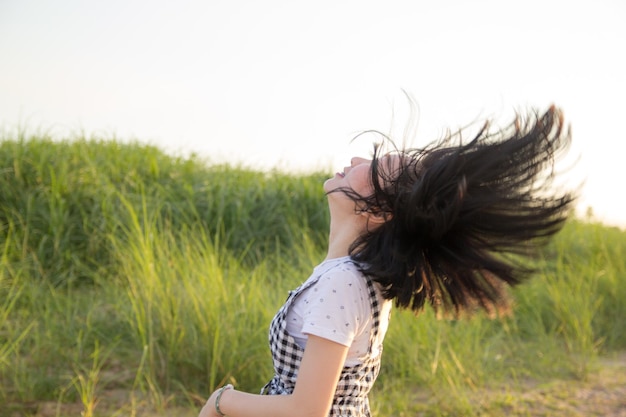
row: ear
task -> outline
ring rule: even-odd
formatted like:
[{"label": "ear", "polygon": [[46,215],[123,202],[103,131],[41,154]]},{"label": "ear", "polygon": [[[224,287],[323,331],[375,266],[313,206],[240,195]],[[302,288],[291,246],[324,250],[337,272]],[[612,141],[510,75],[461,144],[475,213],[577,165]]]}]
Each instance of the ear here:
[{"label": "ear", "polygon": [[383,224],[389,220],[393,217],[391,213],[383,211],[372,212],[368,211],[361,211],[360,214],[367,217],[367,223],[375,226],[379,226]]}]

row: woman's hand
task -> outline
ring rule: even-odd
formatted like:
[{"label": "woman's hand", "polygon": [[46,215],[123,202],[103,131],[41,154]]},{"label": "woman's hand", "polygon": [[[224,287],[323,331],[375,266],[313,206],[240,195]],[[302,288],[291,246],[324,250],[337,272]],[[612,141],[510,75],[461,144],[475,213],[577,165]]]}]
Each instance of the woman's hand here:
[{"label": "woman's hand", "polygon": [[[215,406],[216,400],[220,390],[219,388],[218,390],[214,391],[209,398],[201,410],[198,417],[222,417],[217,412]],[[225,391],[231,390],[230,388]]]}]

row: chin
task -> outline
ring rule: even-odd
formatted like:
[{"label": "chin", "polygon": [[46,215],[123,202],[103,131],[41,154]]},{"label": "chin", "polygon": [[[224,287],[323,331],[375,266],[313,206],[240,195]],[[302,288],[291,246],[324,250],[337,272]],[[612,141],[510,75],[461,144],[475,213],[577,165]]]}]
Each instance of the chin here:
[{"label": "chin", "polygon": [[328,178],[323,184],[323,189],[325,192],[329,192],[335,189],[336,187],[334,183],[334,178]]}]

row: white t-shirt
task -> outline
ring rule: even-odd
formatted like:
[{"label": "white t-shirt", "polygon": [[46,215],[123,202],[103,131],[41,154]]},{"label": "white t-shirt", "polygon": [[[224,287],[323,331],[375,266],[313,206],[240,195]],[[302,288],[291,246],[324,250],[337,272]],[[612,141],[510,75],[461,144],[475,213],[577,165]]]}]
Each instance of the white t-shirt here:
[{"label": "white t-shirt", "polygon": [[[304,349],[309,333],[349,347],[345,366],[352,366],[362,362],[368,351],[370,335],[373,320],[366,279],[353,262],[346,262],[350,257],[342,257],[325,261],[316,267],[308,280],[314,279],[321,274],[318,281],[297,296],[287,314],[287,330],[300,347]],[[384,338],[388,325],[392,302],[383,299],[379,285],[374,283],[380,308],[380,320],[378,338],[373,354],[377,354],[377,349]]]}]

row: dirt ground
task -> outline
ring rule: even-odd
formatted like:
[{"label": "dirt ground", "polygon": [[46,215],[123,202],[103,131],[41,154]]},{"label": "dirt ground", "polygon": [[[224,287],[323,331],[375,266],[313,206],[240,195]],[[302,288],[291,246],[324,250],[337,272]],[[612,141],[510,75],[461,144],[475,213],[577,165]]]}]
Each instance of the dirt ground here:
[{"label": "dirt ground", "polygon": [[600,360],[598,372],[591,372],[586,380],[565,381],[559,380],[544,384],[534,384],[530,383],[513,391],[509,390],[505,393],[490,392],[484,393],[483,402],[486,397],[485,411],[479,416],[539,417],[626,417],[626,352]]},{"label": "dirt ground", "polygon": [[[543,384],[529,383],[514,389],[508,388],[502,391],[492,390],[481,390],[472,396],[477,407],[474,416],[485,417],[626,417],[626,352],[600,360],[598,372],[592,372],[586,380],[558,380]],[[143,408],[140,404],[128,404],[128,392],[120,390],[101,393],[94,416],[123,416],[134,415],[138,417],[163,417],[168,416],[193,417],[197,416],[197,410],[167,408],[166,412],[160,413]],[[12,409],[0,409],[0,417],[75,417],[88,415],[80,404],[59,404],[55,402],[45,402],[36,404],[22,404]],[[433,415],[431,410],[427,415]]]}]

